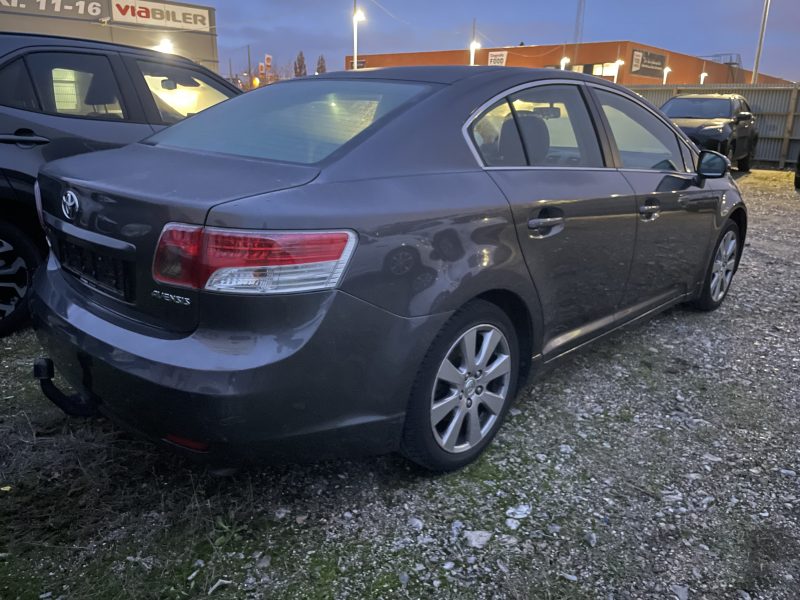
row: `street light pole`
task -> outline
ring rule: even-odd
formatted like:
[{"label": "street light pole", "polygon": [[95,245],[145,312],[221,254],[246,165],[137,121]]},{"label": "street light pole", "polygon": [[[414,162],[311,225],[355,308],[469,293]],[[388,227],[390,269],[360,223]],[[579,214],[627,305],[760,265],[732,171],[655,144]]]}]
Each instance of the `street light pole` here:
[{"label": "street light pole", "polygon": [[365,20],[364,12],[357,7],[356,0],[354,0],[353,7],[353,70],[358,70],[358,23]]},{"label": "street light pole", "polygon": [[759,68],[760,61],[768,16],[769,13],[771,0],[765,0],[763,10],[760,31],[754,65],[751,80],[751,84],[756,84],[758,80]]}]

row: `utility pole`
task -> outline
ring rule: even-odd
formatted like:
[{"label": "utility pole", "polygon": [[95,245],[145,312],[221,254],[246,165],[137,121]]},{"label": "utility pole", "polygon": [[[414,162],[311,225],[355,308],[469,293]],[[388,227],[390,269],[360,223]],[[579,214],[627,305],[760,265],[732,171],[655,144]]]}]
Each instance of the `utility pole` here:
[{"label": "utility pole", "polygon": [[766,27],[770,6],[771,0],[765,0],[763,9],[760,32],[752,75],[751,84],[756,84],[758,81],[759,67]]},{"label": "utility pole", "polygon": [[251,52],[251,48],[249,43],[247,47],[248,66],[247,70],[248,76],[247,88],[250,89],[252,86],[252,75]]},{"label": "utility pole", "polygon": [[231,83],[234,83],[234,80],[232,66],[232,59],[233,58],[229,57],[229,81],[230,79]]},{"label": "utility pole", "polygon": [[574,56],[572,57],[575,64],[578,63],[577,57],[578,53],[578,48],[582,41],[585,6],[585,0],[578,0],[576,19],[574,34]]}]

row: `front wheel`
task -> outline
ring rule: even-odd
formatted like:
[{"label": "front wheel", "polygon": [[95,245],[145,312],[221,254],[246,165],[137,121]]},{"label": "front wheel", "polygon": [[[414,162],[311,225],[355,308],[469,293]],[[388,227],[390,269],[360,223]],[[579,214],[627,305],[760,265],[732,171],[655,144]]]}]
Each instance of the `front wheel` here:
[{"label": "front wheel", "polygon": [[17,227],[8,223],[0,222],[0,337],[11,333],[24,322],[28,315],[28,297],[33,275],[36,269],[41,262],[41,256],[34,242]]},{"label": "front wheel", "polygon": [[737,266],[739,255],[740,233],[736,223],[729,221],[722,230],[713,254],[703,286],[701,294],[692,304],[695,308],[706,311],[714,310],[720,306],[728,293]]},{"label": "front wheel", "polygon": [[469,464],[486,448],[496,434],[515,395],[519,370],[519,344],[514,327],[508,316],[494,304],[476,299],[454,314],[434,341],[423,362],[410,398],[402,442],[402,452],[407,458],[428,469],[435,471],[451,471]]},{"label": "front wheel", "polygon": [[752,148],[744,158],[738,160],[737,165],[738,170],[742,172],[749,172],[751,168],[751,164],[754,152]]}]

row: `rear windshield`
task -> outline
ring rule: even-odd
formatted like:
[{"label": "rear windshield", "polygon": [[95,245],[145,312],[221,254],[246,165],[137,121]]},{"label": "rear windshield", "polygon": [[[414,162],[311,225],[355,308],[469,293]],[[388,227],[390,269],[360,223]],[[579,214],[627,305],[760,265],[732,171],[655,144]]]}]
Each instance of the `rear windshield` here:
[{"label": "rear windshield", "polygon": [[731,102],[727,99],[699,98],[672,98],[662,107],[662,111],[670,118],[696,118],[709,119],[730,117],[731,113]]},{"label": "rear windshield", "polygon": [[428,85],[371,80],[308,80],[270,85],[220,104],[160,132],[146,140],[149,144],[306,164],[319,162],[383,118],[430,89]]}]

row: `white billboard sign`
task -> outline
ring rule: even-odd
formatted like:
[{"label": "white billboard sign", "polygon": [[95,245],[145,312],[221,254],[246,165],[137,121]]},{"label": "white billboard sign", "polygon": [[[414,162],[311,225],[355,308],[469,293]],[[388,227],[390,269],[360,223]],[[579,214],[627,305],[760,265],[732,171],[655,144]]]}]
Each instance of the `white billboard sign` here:
[{"label": "white billboard sign", "polygon": [[488,66],[506,66],[508,51],[495,51],[488,53]]},{"label": "white billboard sign", "polygon": [[208,32],[211,28],[209,10],[201,8],[143,0],[129,0],[125,2],[112,2],[112,19],[116,22],[132,23],[145,26],[201,31]]}]

